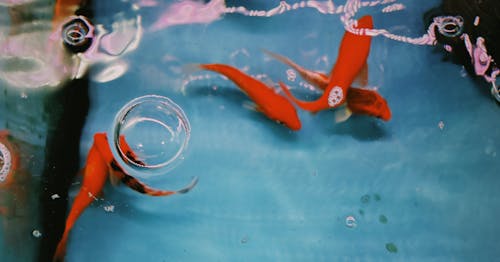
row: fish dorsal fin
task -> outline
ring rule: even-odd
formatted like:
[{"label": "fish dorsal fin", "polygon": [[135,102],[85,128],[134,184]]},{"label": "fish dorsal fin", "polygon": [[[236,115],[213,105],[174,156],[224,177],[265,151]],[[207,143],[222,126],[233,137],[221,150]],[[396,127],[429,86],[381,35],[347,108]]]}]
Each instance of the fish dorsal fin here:
[{"label": "fish dorsal fin", "polygon": [[368,65],[365,61],[365,63],[356,76],[354,83],[360,87],[366,87],[368,84],[368,71],[369,73],[368,66]]},{"label": "fish dorsal fin", "polygon": [[273,87],[277,86],[277,84],[269,78],[265,78],[264,80],[261,80],[264,84],[270,88],[275,88]]},{"label": "fish dorsal fin", "polygon": [[345,105],[344,105],[340,107],[334,112],[335,116],[335,123],[339,123],[344,122],[350,118],[352,114],[352,111]]}]

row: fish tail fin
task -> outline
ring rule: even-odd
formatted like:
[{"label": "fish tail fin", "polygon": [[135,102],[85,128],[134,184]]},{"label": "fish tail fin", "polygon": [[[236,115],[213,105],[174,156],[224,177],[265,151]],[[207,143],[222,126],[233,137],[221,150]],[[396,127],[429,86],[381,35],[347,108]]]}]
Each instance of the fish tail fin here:
[{"label": "fish tail fin", "polygon": [[364,66],[361,68],[356,77],[354,81],[354,83],[356,83],[361,87],[366,87],[368,84],[368,74],[369,70],[368,68],[368,64],[365,62]]},{"label": "fish tail fin", "polygon": [[79,192],[74,201],[68,216],[66,220],[64,232],[58,244],[55,252],[53,257],[53,261],[64,261],[64,257],[66,253],[66,246],[69,234],[77,219],[81,215],[85,208],[91,204],[96,198],[96,196],[101,192],[91,192],[87,190],[82,186]]},{"label": "fish tail fin", "polygon": [[188,85],[191,80],[189,78],[196,73],[201,70],[202,70],[201,64],[191,63],[190,64],[186,64],[181,67],[181,74],[183,75],[184,79],[184,81],[180,89],[180,90],[183,95],[187,95],[187,91],[186,90]]},{"label": "fish tail fin", "polygon": [[190,75],[195,73],[203,69],[202,65],[200,64],[193,63],[189,63],[182,66],[182,70],[181,70],[184,75]]},{"label": "fish tail fin", "polygon": [[188,193],[190,191],[195,187],[198,182],[198,177],[193,177],[192,181],[185,187],[181,189],[176,191],[177,193],[182,194]]},{"label": "fish tail fin", "polygon": [[53,256],[52,261],[53,262],[63,262],[66,252],[66,248],[68,235],[66,231],[65,232],[63,235],[56,248],[56,250]]},{"label": "fish tail fin", "polygon": [[160,190],[152,188],[133,177],[127,174],[123,173],[123,176],[121,181],[130,188],[140,193],[152,196],[166,196],[175,194],[180,193],[178,194],[183,194],[189,192],[197,183],[197,177],[195,177],[191,183],[186,187],[182,189],[176,191],[164,190]]},{"label": "fish tail fin", "polygon": [[335,123],[339,123],[347,121],[351,116],[352,115],[352,111],[346,106],[344,106],[335,111],[334,115]]},{"label": "fish tail fin", "polygon": [[284,56],[273,52],[266,49],[261,48],[261,51],[267,55],[289,66],[293,67],[297,66],[293,61],[288,58]]},{"label": "fish tail fin", "polygon": [[350,110],[354,113],[367,115],[377,117],[387,121],[391,120],[391,112],[386,100],[375,91],[366,89],[351,87],[347,95],[347,103]]}]

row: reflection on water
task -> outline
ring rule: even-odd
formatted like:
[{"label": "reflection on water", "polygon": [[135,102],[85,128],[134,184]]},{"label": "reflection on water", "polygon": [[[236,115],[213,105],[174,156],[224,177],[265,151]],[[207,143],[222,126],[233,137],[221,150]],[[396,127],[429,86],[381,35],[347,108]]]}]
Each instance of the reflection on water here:
[{"label": "reflection on water", "polygon": [[[340,35],[326,26],[306,30],[283,23],[295,14],[317,16],[338,23],[338,27],[360,35],[380,36],[373,55],[392,62],[377,62],[372,77],[385,78],[388,84],[383,91],[391,94],[391,84],[408,85],[408,70],[418,70],[403,63],[432,68],[439,66],[422,64],[424,59],[392,59],[401,54],[412,56],[397,45],[437,45],[440,35],[464,45],[467,58],[474,64],[473,71],[495,85],[497,70],[487,71],[492,64],[485,39],[467,36],[457,40],[463,32],[459,19],[433,20],[422,35],[406,35],[397,27],[384,26],[381,17],[388,18],[392,12],[405,11],[405,5],[394,0],[255,1],[194,0],[172,1],[139,0],[133,1],[96,1],[98,6],[113,6],[114,10],[98,19],[84,19],[75,13],[77,6],[53,6],[64,1],[0,0],[0,128],[9,130],[8,142],[16,145],[22,162],[8,178],[16,178],[7,186],[0,186],[1,239],[0,248],[1,260],[30,259],[39,242],[42,248],[41,262],[49,258],[63,230],[70,185],[80,166],[80,137],[89,106],[89,85],[110,86],[113,80],[121,88],[124,83],[128,93],[144,90],[143,80],[149,81],[164,92],[173,74],[179,83],[185,60],[222,59],[245,71],[260,72],[254,77],[265,82],[276,75],[274,68],[263,71],[256,66],[278,67],[267,60],[257,48],[267,47],[286,52],[312,68],[329,69],[335,59],[330,55],[332,47],[322,50],[320,44]],[[205,166],[204,194],[186,209],[185,203],[177,202],[167,208],[147,202],[105,204],[106,215],[112,212],[127,220],[109,226],[125,234],[128,246],[146,238],[130,239],[129,232],[162,234],[158,239],[173,247],[167,252],[178,258],[187,256],[183,245],[192,245],[192,238],[201,241],[202,254],[210,254],[229,245],[217,243],[228,233],[240,244],[257,247],[264,252],[287,253],[282,257],[291,258],[304,242],[296,242],[297,246],[269,245],[303,236],[307,243],[318,241],[305,251],[316,258],[343,246],[333,246],[330,236],[324,236],[323,229],[334,231],[335,235],[362,232],[370,221],[384,226],[403,221],[384,209],[346,210],[338,216],[340,231],[331,220],[338,207],[349,207],[339,200],[372,180],[371,176],[401,182],[401,191],[411,191],[413,186],[405,186],[400,173],[427,177],[413,182],[433,186],[445,196],[453,183],[433,185],[435,172],[442,169],[459,175],[450,180],[473,184],[478,180],[462,176],[462,167],[481,160],[487,175],[489,159],[495,156],[494,137],[488,137],[485,158],[470,155],[470,148],[460,146],[465,141],[475,145],[478,139],[450,139],[464,134],[454,130],[471,128],[469,122],[463,125],[454,114],[439,116],[434,104],[425,112],[420,104],[409,108],[405,101],[434,101],[444,108],[451,104],[438,102],[440,93],[433,89],[433,95],[420,96],[415,90],[430,92],[427,86],[442,79],[413,80],[426,88],[409,90],[391,101],[397,109],[395,123],[406,121],[404,125],[391,124],[385,125],[358,117],[331,129],[332,122],[318,121],[322,116],[303,115],[308,127],[304,132],[291,135],[280,130],[266,137],[268,128],[253,112],[241,117],[240,101],[244,96],[234,96],[226,100],[212,99],[218,95],[231,95],[212,74],[189,76],[183,87],[191,81],[205,81],[209,87],[200,92],[178,93],[180,85],[168,90],[191,111],[190,118],[200,131],[192,139],[198,142],[195,160],[185,170],[200,174],[199,166]],[[175,122],[172,127],[152,117],[143,117],[129,113],[117,135],[118,140],[124,133],[139,158],[131,159],[121,152],[125,160],[160,165],[182,151],[190,134],[189,124]],[[125,56],[139,47],[143,34],[143,13],[151,12],[146,8],[157,9],[157,16],[152,15],[145,31],[159,53],[152,53],[154,65],[139,55],[133,62]],[[268,28],[258,28],[263,34],[231,28],[229,24],[244,16],[251,22],[273,21]],[[375,28],[356,30],[355,21],[363,12],[379,14]],[[297,71],[286,68],[280,76],[300,89],[315,89],[303,81]],[[386,239],[378,248],[391,254],[410,250],[406,242]],[[149,77],[136,82],[119,82],[121,77],[138,69]],[[186,32],[178,28],[192,24],[220,23],[221,27],[206,27],[206,38],[193,26]],[[135,231],[137,212],[153,224]],[[446,139],[431,137],[436,133],[421,128],[419,121],[426,121]],[[0,166],[7,167],[8,155],[1,146]],[[167,223],[154,221],[153,213],[161,217],[179,217]],[[464,151],[462,160],[450,150],[449,143]],[[308,177],[305,173],[318,168],[324,175]],[[381,56],[381,43],[391,45],[392,49]],[[432,208],[423,210],[440,215],[451,208],[436,210]],[[278,36],[289,32],[298,33],[287,39],[292,45]],[[359,240],[373,243],[375,238],[359,234]],[[423,136],[433,141],[425,148],[419,142]],[[429,194],[433,204],[450,204]],[[371,194],[361,197],[363,206],[371,202]],[[318,213],[313,202],[331,211]],[[434,165],[429,172],[421,167],[422,163]],[[109,122],[99,126],[91,127],[105,131]],[[42,200],[42,211],[37,213],[39,195]],[[212,225],[212,235],[205,232],[207,223]],[[443,47],[450,53],[456,47],[447,44]],[[246,160],[241,163],[227,161],[238,157]],[[445,225],[450,232],[462,226]],[[79,248],[91,241],[80,241],[74,246]],[[237,201],[220,192],[242,197]],[[441,149],[447,157],[433,157]],[[477,101],[469,96],[466,102],[476,105]],[[298,230],[300,234],[289,235],[290,229]],[[107,95],[99,101],[113,102]],[[391,67],[397,67],[397,74],[391,75]],[[108,241],[104,234],[94,238]],[[426,198],[419,190],[416,198]],[[92,224],[102,222],[92,216]],[[172,136],[154,136],[165,132]],[[326,194],[333,204],[323,200]],[[390,188],[392,183],[380,182]],[[450,92],[451,98],[460,96]],[[153,154],[145,149],[156,149]],[[122,253],[112,252],[115,257]]]},{"label": "reflection on water", "polygon": [[[0,6],[0,128],[9,131],[8,140],[17,145],[16,155],[22,163],[11,173],[12,181],[8,186],[0,186],[0,208],[2,217],[4,242],[0,242],[1,261],[34,261],[38,242],[42,251],[38,256],[39,261],[48,261],[63,229],[67,206],[67,191],[72,180],[79,168],[79,147],[80,135],[89,106],[88,95],[88,69],[94,65],[103,73],[92,78],[97,82],[108,82],[120,77],[128,69],[127,62],[120,58],[137,47],[142,34],[140,17],[130,8],[126,15],[117,16],[110,24],[98,24],[88,19],[92,16],[90,1],[81,1],[63,0],[51,1],[47,0],[25,1],[1,0]],[[8,159],[7,154],[1,156],[1,165],[6,166]]]},{"label": "reflection on water", "polygon": [[2,261],[32,261],[34,258],[34,251],[38,243],[36,238],[32,236],[32,231],[39,228],[36,214],[37,210],[37,202],[39,186],[39,179],[32,177],[33,171],[39,168],[42,162],[38,160],[42,150],[31,145],[15,139],[2,130],[0,137],[0,145],[2,146],[1,169],[3,173],[3,178],[0,182],[0,228],[1,236],[0,254],[2,254]]}]

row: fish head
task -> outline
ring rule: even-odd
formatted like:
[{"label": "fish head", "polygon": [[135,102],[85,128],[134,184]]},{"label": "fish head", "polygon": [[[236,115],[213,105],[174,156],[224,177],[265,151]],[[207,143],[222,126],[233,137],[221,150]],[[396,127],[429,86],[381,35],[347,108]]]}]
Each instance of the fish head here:
[{"label": "fish head", "polygon": [[391,118],[392,114],[390,109],[387,103],[384,98],[384,100],[380,102],[384,103],[383,104],[381,107],[380,113],[377,117],[385,121],[389,121]]},{"label": "fish head", "polygon": [[272,105],[272,110],[268,110],[268,114],[267,112],[266,115],[284,125],[293,131],[297,131],[301,129],[301,122],[299,118],[296,110],[292,103],[284,97],[280,96],[280,99]]},{"label": "fish head", "polygon": [[296,117],[292,117],[288,118],[283,122],[285,126],[286,126],[292,130],[295,131],[297,131],[301,129],[301,123],[298,117],[299,116],[294,116]]}]

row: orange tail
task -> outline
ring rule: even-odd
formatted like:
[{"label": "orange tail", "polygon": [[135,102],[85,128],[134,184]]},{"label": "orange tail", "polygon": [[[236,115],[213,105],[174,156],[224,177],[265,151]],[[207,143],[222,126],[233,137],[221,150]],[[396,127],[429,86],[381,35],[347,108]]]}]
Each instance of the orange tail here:
[{"label": "orange tail", "polygon": [[161,190],[150,187],[137,179],[125,173],[120,172],[121,180],[123,183],[133,190],[138,192],[144,194],[151,196],[167,196],[175,194],[183,194],[188,193],[191,189],[195,187],[198,181],[197,177],[193,178],[191,183],[185,187],[179,190],[174,191],[168,190]]},{"label": "orange tail", "polygon": [[63,261],[66,250],[66,245],[69,234],[77,219],[88,206],[96,199],[96,195],[99,195],[104,185],[108,175],[108,167],[97,149],[95,142],[89,152],[85,168],[83,184],[79,192],[74,201],[68,216],[66,220],[65,229],[62,237],[58,244],[53,260],[56,261]]},{"label": "orange tail", "polygon": [[347,95],[347,103],[349,108],[353,113],[374,116],[382,119],[388,122],[391,118],[391,112],[386,100],[382,97],[376,92],[377,91],[351,87]]}]

